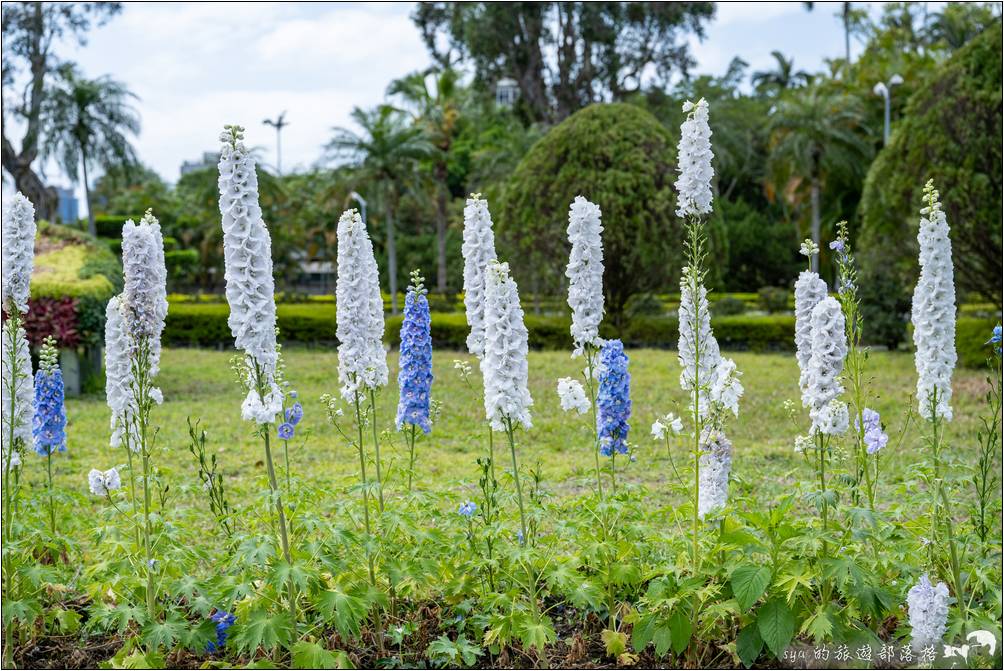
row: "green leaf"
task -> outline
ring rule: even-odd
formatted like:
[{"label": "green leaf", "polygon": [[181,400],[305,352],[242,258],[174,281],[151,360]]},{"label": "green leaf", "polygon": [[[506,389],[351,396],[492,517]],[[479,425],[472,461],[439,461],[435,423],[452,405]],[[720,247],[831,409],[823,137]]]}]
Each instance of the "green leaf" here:
[{"label": "green leaf", "polygon": [[620,632],[606,629],[601,632],[601,638],[605,646],[606,654],[611,657],[618,657],[626,650],[627,644],[627,634]]},{"label": "green leaf", "polygon": [[299,641],[292,647],[292,668],[297,669],[347,669],[354,668],[351,662],[343,651],[329,651],[317,643],[305,641]]},{"label": "green leaf", "polygon": [[771,581],[771,574],[770,569],[764,566],[756,566],[748,565],[737,568],[731,575],[730,582],[735,597],[743,611],[747,611],[764,593]]},{"label": "green leaf", "polygon": [[163,622],[152,621],[147,623],[142,630],[142,638],[145,645],[155,649],[162,648],[170,650],[185,631],[187,627],[185,620],[177,613],[170,613]]},{"label": "green leaf", "polygon": [[81,617],[80,612],[69,610],[56,610],[54,613],[54,618],[58,626],[58,629],[61,634],[71,634],[76,632],[79,628]]},{"label": "green leaf", "polygon": [[758,658],[763,647],[763,640],[756,624],[750,624],[743,628],[739,633],[736,640],[736,652],[746,668],[750,668]]},{"label": "green leaf", "polygon": [[632,646],[636,651],[641,652],[653,639],[655,628],[655,617],[651,613],[647,613],[639,619],[632,629]]},{"label": "green leaf", "polygon": [[257,609],[248,614],[244,621],[237,624],[231,628],[237,630],[233,637],[234,643],[243,650],[252,651],[261,646],[268,649],[287,644],[291,635],[292,627],[289,614],[285,612],[272,614],[263,609]]},{"label": "green leaf", "polygon": [[671,646],[672,642],[672,631],[668,625],[661,625],[656,628],[652,639],[655,644],[656,655],[660,658],[664,656]]},{"label": "green leaf", "polygon": [[669,625],[671,633],[672,645],[674,652],[678,655],[682,653],[688,646],[692,632],[692,626],[690,616],[681,608],[677,608],[671,616]]},{"label": "green leaf", "polygon": [[775,598],[766,603],[759,609],[757,617],[757,625],[764,642],[776,658],[780,659],[794,634],[795,623],[793,615],[784,600]]},{"label": "green leaf", "polygon": [[367,606],[366,601],[339,589],[322,592],[317,602],[319,608],[324,619],[329,621],[333,620],[335,627],[342,636],[350,637],[358,635],[361,622],[367,614]]},{"label": "green leaf", "polygon": [[216,640],[217,636],[216,629],[216,625],[212,620],[204,619],[197,626],[186,629],[182,634],[180,640],[181,644],[186,648],[194,652],[200,652],[205,650],[207,643]]},{"label": "green leaf", "polygon": [[549,620],[545,616],[538,619],[529,618],[521,625],[519,634],[522,644],[526,647],[533,647],[540,651],[544,649],[547,644],[555,641],[557,637],[555,632]]},{"label": "green leaf", "polygon": [[808,619],[802,623],[801,631],[810,635],[818,643],[831,637],[833,630],[833,622],[830,618],[828,610],[825,606],[820,606],[818,610]]}]

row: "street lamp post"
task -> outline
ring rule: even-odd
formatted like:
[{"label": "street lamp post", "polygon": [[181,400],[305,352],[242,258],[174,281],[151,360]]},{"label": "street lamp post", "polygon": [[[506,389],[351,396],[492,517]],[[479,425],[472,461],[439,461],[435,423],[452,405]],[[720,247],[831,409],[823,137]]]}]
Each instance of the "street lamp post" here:
[{"label": "street lamp post", "polygon": [[884,101],[884,123],[883,146],[888,144],[890,133],[891,99],[891,88],[903,83],[903,79],[899,74],[894,74],[887,83],[880,82],[875,85],[873,89],[874,93],[883,97]]},{"label": "street lamp post", "polygon": [[275,120],[267,119],[263,119],[263,124],[274,127],[276,129],[277,141],[277,163],[276,161],[277,174],[281,174],[281,130],[290,123],[285,120],[286,111],[283,111]]}]

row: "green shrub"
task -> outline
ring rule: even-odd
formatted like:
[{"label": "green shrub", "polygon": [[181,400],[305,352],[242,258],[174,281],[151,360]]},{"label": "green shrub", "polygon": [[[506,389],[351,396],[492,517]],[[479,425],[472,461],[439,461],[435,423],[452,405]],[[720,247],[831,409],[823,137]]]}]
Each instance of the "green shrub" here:
[{"label": "green shrub", "polygon": [[187,249],[181,250],[165,251],[165,263],[168,273],[168,279],[172,284],[176,283],[185,284],[193,281],[198,270],[199,256],[196,250]]},{"label": "green shrub", "polygon": [[631,318],[642,316],[651,316],[663,314],[666,310],[661,300],[653,294],[646,292],[632,296],[627,302],[625,309],[626,315]]},{"label": "green shrub", "polygon": [[129,216],[108,214],[97,214],[95,217],[95,223],[96,233],[99,238],[104,238],[121,239],[123,226],[126,220],[130,218]]},{"label": "green shrub", "polygon": [[952,55],[909,100],[887,146],[879,153],[870,168],[863,189],[860,209],[862,217],[861,248],[878,251],[869,261],[881,272],[899,272],[905,286],[913,286],[917,275],[917,231],[922,190],[928,179],[933,179],[952,230],[953,256],[959,290],[978,292],[999,302],[1001,293],[1002,127],[1002,25],[997,22]]},{"label": "green shrub", "polygon": [[714,315],[721,316],[730,316],[743,314],[747,308],[746,302],[732,296],[726,296],[712,303],[711,310]]},{"label": "green shrub", "polygon": [[985,366],[992,347],[986,343],[990,339],[994,326],[999,323],[1000,319],[985,319],[962,317],[957,320],[956,335],[956,343],[959,365],[972,368],[980,368]]},{"label": "green shrub", "polygon": [[786,311],[789,305],[790,292],[784,288],[767,286],[758,290],[759,305],[765,311],[771,314]]},{"label": "green shrub", "polygon": [[615,321],[631,295],[657,289],[677,280],[679,272],[681,229],[680,219],[674,215],[675,147],[670,133],[651,114],[632,104],[595,104],[582,109],[558,124],[534,145],[518,165],[504,189],[499,207],[493,210],[501,258],[509,262],[522,292],[547,293],[558,289],[568,253],[566,233],[569,206],[577,195],[582,195],[601,207],[604,227],[604,289],[608,312]]}]

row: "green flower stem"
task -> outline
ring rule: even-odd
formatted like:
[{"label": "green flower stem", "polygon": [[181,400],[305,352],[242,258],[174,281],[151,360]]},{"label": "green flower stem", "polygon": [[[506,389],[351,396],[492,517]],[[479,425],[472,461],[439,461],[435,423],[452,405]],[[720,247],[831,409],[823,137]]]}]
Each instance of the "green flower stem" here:
[{"label": "green flower stem", "polygon": [[411,494],[413,486],[413,477],[415,465],[415,452],[416,432],[417,428],[416,425],[412,424],[408,435],[409,451],[408,489]]},{"label": "green flower stem", "polygon": [[[127,455],[130,486],[130,498],[132,503],[133,517],[134,521],[139,516],[138,511],[138,502],[136,492],[135,472],[133,461],[133,453],[129,441],[129,432],[127,428],[124,432],[124,444]],[[140,527],[134,523],[135,544],[139,545],[140,541]]]},{"label": "green flower stem", "polygon": [[[16,392],[20,370],[16,364],[17,342],[17,331],[20,326],[20,314],[15,307],[10,313],[6,331],[9,335],[8,342],[2,343],[8,350],[11,368],[8,385],[9,412],[8,433],[6,443],[7,453],[3,468],[4,514],[3,523],[3,537],[5,544],[12,540],[15,497],[15,492],[10,482],[13,469],[12,463],[15,444]],[[3,667],[13,668],[13,650],[14,646],[13,633],[14,626],[5,626],[4,632]],[[13,598],[12,570],[9,565],[3,568],[4,594],[9,598]],[[5,563],[9,564],[8,554],[4,552]]]},{"label": "green flower stem", "polygon": [[595,471],[597,486],[597,490],[602,501],[604,496],[602,484],[600,463],[599,458],[599,437],[597,403],[597,391],[594,386],[595,382],[595,363],[594,359],[596,352],[596,348],[591,344],[585,344],[584,349],[587,366],[586,384],[591,406],[592,425],[594,436],[594,442],[593,449],[595,461]]},{"label": "green flower stem", "polygon": [[[364,438],[362,412],[358,391],[354,395],[354,401],[358,434],[358,440],[357,444],[360,462],[364,519],[364,524],[366,535],[365,551],[367,560],[370,583],[372,587],[376,587],[375,561],[370,546],[370,542],[372,538],[372,531],[369,512],[369,501],[368,484],[364,446]],[[383,637],[382,620],[379,607],[374,606],[374,622],[377,633],[377,640],[378,648],[382,653],[383,647]]]},{"label": "green flower stem", "polygon": [[383,478],[382,477],[379,438],[379,433],[377,425],[375,389],[370,389],[370,401],[372,413],[372,424],[375,454],[376,476],[378,495],[379,512],[382,514],[384,511]]},{"label": "green flower stem", "polygon": [[522,535],[521,546],[525,545],[528,541],[526,518],[517,459],[516,455],[514,431],[511,418],[505,416],[504,421],[512,459],[513,473],[516,488],[520,514],[520,518]]},{"label": "green flower stem", "polygon": [[50,520],[50,528],[53,535],[56,533],[56,526],[55,511],[53,495],[52,457],[52,446],[47,448],[47,486]]}]

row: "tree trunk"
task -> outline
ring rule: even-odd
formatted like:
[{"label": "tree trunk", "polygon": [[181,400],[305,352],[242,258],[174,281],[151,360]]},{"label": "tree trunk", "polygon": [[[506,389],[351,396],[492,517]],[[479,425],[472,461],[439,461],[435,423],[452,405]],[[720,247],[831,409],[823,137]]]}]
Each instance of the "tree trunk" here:
[{"label": "tree trunk", "polygon": [[437,219],[436,224],[437,246],[437,292],[443,294],[447,293],[447,258],[446,243],[447,221],[447,193],[448,187],[446,183],[447,173],[447,167],[445,162],[437,166]]},{"label": "tree trunk", "polygon": [[[814,176],[811,182],[810,200],[811,204],[811,238],[818,248],[820,241],[820,209],[819,205],[820,195],[820,186],[818,178]],[[811,264],[811,270],[818,273],[819,267],[819,254],[815,254],[810,256]]]},{"label": "tree trunk", "polygon": [[850,51],[850,21],[851,3],[846,1],[843,5],[843,19],[845,34],[845,72],[849,72],[851,62]]},{"label": "tree trunk", "polygon": [[88,210],[88,233],[93,236],[97,236],[95,217],[92,206],[90,193],[86,160],[86,155],[81,147],[83,185],[85,193],[85,200]]},{"label": "tree trunk", "polygon": [[393,199],[393,194],[388,192],[387,199],[385,208],[386,212],[386,239],[388,263],[389,286],[389,290],[391,297],[391,311],[392,315],[398,314],[397,303],[397,263],[394,224]]}]

